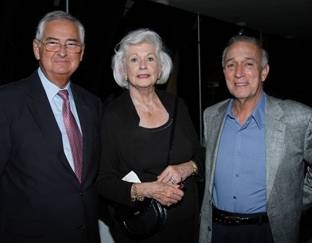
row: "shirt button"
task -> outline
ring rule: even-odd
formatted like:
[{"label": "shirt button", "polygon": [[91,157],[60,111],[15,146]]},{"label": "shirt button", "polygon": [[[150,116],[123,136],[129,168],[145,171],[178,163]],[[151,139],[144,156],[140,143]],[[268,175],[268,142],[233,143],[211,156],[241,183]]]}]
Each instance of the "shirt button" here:
[{"label": "shirt button", "polygon": [[233,196],[233,199],[236,199],[236,196]]}]

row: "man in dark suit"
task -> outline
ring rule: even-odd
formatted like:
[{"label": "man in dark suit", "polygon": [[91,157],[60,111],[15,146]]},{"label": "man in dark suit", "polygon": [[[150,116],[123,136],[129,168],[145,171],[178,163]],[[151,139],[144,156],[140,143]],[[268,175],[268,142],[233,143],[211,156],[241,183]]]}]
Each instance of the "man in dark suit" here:
[{"label": "man in dark suit", "polygon": [[94,185],[99,155],[99,132],[101,112],[101,101],[96,97],[85,90],[73,84],[69,80],[71,76],[78,67],[84,52],[84,27],[76,18],[62,11],[55,11],[45,15],[38,25],[36,36],[33,42],[34,55],[39,62],[39,68],[29,78],[4,86],[0,88],[0,237],[1,243],[63,243],[99,243],[97,213],[97,196]]}]

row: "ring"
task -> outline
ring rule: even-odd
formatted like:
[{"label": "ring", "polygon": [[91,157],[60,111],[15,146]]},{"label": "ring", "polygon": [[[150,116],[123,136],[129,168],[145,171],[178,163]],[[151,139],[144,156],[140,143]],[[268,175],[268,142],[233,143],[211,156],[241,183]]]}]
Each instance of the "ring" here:
[{"label": "ring", "polygon": [[175,184],[176,181],[174,177],[173,176],[168,180],[173,184]]}]

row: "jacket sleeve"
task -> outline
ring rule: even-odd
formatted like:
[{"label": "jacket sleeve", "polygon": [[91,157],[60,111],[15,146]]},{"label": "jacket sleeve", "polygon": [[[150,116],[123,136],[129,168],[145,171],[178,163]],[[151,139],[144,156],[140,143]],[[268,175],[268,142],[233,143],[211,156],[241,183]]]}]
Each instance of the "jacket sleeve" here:
[{"label": "jacket sleeve", "polygon": [[191,140],[193,148],[193,155],[192,160],[197,164],[198,170],[198,179],[200,180],[204,180],[204,156],[205,151],[204,147],[200,145],[198,136],[195,129],[188,110],[183,100],[179,98],[180,102],[179,108],[181,116],[180,122],[184,124],[185,129],[188,131],[189,135],[189,139]]},{"label": "jacket sleeve", "polygon": [[[9,159],[11,147],[10,130],[10,128],[9,121],[4,109],[5,101],[4,103],[0,97],[0,127],[1,131],[0,140],[0,175],[1,177],[4,172],[4,170]],[[1,97],[1,92],[0,95]]]},{"label": "jacket sleeve", "polygon": [[113,202],[130,206],[133,205],[130,195],[131,186],[132,184],[121,180],[122,176],[120,171],[122,166],[120,161],[118,157],[119,152],[118,148],[121,146],[118,142],[117,133],[121,132],[118,119],[114,112],[105,110],[104,115],[102,120],[101,133],[101,153],[100,160],[99,173],[97,179],[97,188],[100,196],[108,200]]},{"label": "jacket sleeve", "polygon": [[307,167],[305,176],[304,185],[303,198],[303,202],[304,210],[305,210],[312,206],[312,112],[310,112],[310,118],[308,124],[307,130],[305,136],[304,155],[304,159],[307,163]]}]

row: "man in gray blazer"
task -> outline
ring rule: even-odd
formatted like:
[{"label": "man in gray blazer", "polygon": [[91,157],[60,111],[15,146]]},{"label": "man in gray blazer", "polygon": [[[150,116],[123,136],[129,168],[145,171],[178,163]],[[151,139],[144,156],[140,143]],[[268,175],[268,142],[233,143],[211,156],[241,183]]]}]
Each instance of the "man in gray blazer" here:
[{"label": "man in gray blazer", "polygon": [[267,53],[255,38],[244,36],[237,36],[232,38],[223,53],[222,63],[227,87],[233,98],[224,101],[207,108],[204,113],[204,131],[206,151],[206,177],[204,197],[201,212],[200,243],[258,243],[293,243],[298,242],[299,225],[302,209],[310,205],[312,200],[312,170],[305,170],[307,163],[312,164],[312,109],[294,101],[277,99],[266,94],[263,90],[263,84],[269,72]]}]

